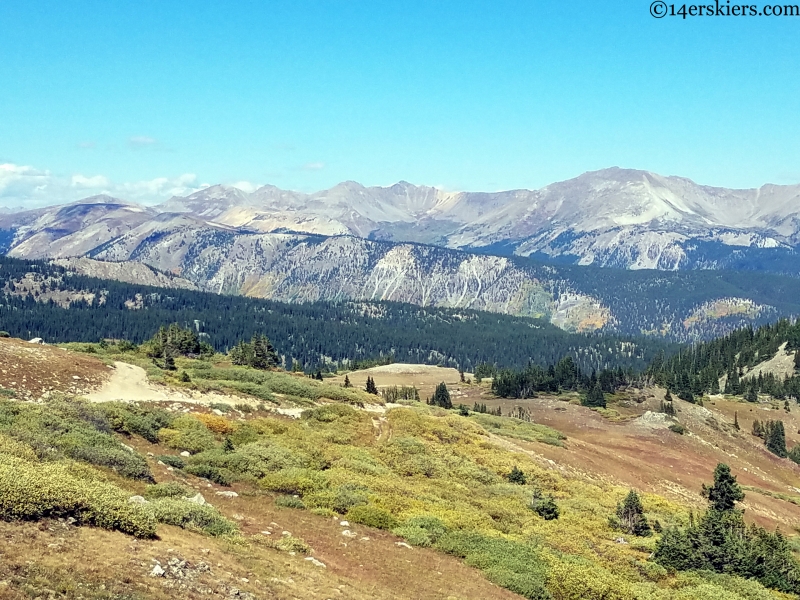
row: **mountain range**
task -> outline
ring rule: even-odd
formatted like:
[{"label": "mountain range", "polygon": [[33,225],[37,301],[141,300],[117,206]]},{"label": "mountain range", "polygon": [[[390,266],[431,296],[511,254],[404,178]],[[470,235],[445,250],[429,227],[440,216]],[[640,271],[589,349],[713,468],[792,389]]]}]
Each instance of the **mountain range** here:
[{"label": "mountain range", "polygon": [[683,177],[666,177],[645,171],[613,168],[589,173],[536,190],[515,190],[491,193],[452,192],[400,182],[390,187],[366,187],[350,181],[310,195],[266,185],[251,193],[217,184],[185,197],[175,197],[155,207],[144,207],[101,195],[71,204],[0,216],[1,244],[15,257],[82,255],[126,232],[151,233],[173,227],[204,227],[255,233],[293,232],[328,236],[347,235],[377,240],[412,242],[485,253],[545,257],[571,263],[638,269],[662,269],[738,267],[748,260],[787,263],[766,268],[799,274],[796,249],[800,242],[800,186],[765,185],[758,189],[738,190],[699,185]]},{"label": "mountain range", "polygon": [[[780,304],[790,299],[742,292],[743,285],[726,280],[699,294],[682,291],[696,303],[658,307],[658,297],[651,308],[635,308],[642,322],[630,323],[631,314],[612,298],[615,292],[597,282],[618,278],[614,270],[577,271],[567,264],[668,271],[720,269],[744,269],[800,276],[800,186],[768,185],[748,191],[701,186],[685,178],[665,177],[649,172],[614,168],[590,173],[534,191],[519,190],[491,193],[452,192],[401,182],[386,188],[347,182],[311,195],[264,186],[251,193],[218,184],[184,197],[174,197],[157,206],[144,206],[101,195],[70,204],[0,215],[0,252],[19,258],[93,259],[70,262],[72,269],[94,276],[137,280],[139,272],[148,282],[296,302],[323,300],[386,300],[543,317],[568,330],[613,329],[630,333],[663,333],[681,339],[720,333],[708,321],[730,320],[730,326],[796,312]],[[107,267],[109,263],[142,263],[170,276],[159,278],[154,271]],[[632,294],[640,293],[641,280],[628,278],[620,284]],[[672,285],[653,273],[654,289]],[[713,280],[698,275],[690,286]]]}]

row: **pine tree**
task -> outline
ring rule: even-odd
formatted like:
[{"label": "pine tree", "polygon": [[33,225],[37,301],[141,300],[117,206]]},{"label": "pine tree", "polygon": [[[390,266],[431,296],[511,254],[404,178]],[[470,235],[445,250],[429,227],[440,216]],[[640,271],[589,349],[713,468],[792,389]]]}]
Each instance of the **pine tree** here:
[{"label": "pine tree", "polygon": [[372,377],[368,376],[365,387],[366,392],[374,395],[378,395],[378,390],[374,381]]},{"label": "pine tree", "polygon": [[651,535],[651,529],[644,514],[642,503],[637,493],[632,489],[622,503],[618,504],[616,513],[619,525],[626,532],[633,535],[645,537]]},{"label": "pine tree", "polygon": [[779,420],[777,421],[770,421],[767,425],[766,429],[765,444],[768,450],[774,454],[784,459],[787,455],[784,424]]},{"label": "pine tree", "polygon": [[599,383],[596,383],[593,388],[589,391],[584,401],[584,405],[590,407],[600,407],[605,408],[606,404],[605,395]]},{"label": "pine tree", "polygon": [[788,400],[785,400],[784,403],[784,409],[788,414],[790,411],[790,406]]},{"label": "pine tree", "polygon": [[352,386],[351,381],[350,383],[349,377],[350,376],[346,375],[345,376],[343,387],[347,388],[351,388]]},{"label": "pine tree", "polygon": [[719,463],[715,469],[714,474],[714,484],[708,488],[704,483],[702,489],[702,495],[709,500],[711,510],[719,512],[725,512],[734,510],[736,502],[743,500],[745,496],[736,480],[736,477],[731,474],[730,467],[723,463]]},{"label": "pine tree", "polygon": [[514,466],[511,472],[506,477],[509,482],[521,485],[525,485],[527,483],[527,479],[523,471],[516,466]]},{"label": "pine tree", "polygon": [[740,426],[738,420],[738,411],[735,411],[734,418],[734,428],[738,431],[740,430]]},{"label": "pine tree", "polygon": [[461,383],[465,383],[465,374],[463,370],[459,369],[460,381]]},{"label": "pine tree", "polygon": [[252,356],[250,366],[257,369],[264,370],[277,366],[279,359],[278,355],[267,336],[263,335],[254,335],[251,341],[252,351]]},{"label": "pine tree", "polygon": [[673,398],[669,389],[667,389],[665,393],[664,401],[668,402],[672,402],[673,400]]},{"label": "pine tree", "polygon": [[444,381],[443,383],[438,384],[432,398],[431,404],[442,408],[449,409],[453,408],[449,392]]},{"label": "pine tree", "polygon": [[752,434],[757,437],[764,439],[765,437],[765,430],[763,424],[758,420],[754,420],[752,428]]},{"label": "pine tree", "polygon": [[758,394],[756,389],[753,385],[749,385],[744,395],[744,399],[749,402],[756,403],[758,402]]},{"label": "pine tree", "polygon": [[533,495],[530,505],[530,508],[536,512],[541,517],[545,520],[550,520],[559,519],[560,511],[552,496],[543,497],[540,491],[536,490]]},{"label": "pine tree", "polygon": [[800,349],[795,352],[794,364],[796,369],[800,370]]}]

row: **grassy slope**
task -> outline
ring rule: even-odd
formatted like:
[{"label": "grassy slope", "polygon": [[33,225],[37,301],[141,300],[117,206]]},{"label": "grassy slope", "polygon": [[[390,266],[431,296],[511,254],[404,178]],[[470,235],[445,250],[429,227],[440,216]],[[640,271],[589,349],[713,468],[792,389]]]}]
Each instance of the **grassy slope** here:
[{"label": "grassy slope", "polygon": [[[421,405],[360,411],[347,404],[368,399],[365,394],[285,374],[260,374],[223,364],[187,361],[179,365],[193,379],[183,387],[250,383],[258,389],[234,390],[243,397],[253,394],[265,404],[318,401],[335,395],[340,402],[313,409],[297,421],[261,410],[212,415],[206,407],[190,406],[151,443],[134,434],[123,440],[144,456],[156,481],[178,481],[201,490],[239,529],[239,535],[218,537],[159,524],[159,540],[135,541],[119,533],[45,522],[43,528],[12,524],[2,525],[3,537],[13,541],[0,577],[20,598],[26,585],[75,587],[88,582],[96,597],[119,597],[125,594],[164,598],[167,580],[147,578],[151,558],[168,559],[171,550],[193,563],[204,560],[218,566],[199,577],[209,589],[222,590],[235,585],[260,597],[331,597],[336,586],[345,585],[347,597],[511,598],[453,557],[480,569],[488,580],[533,598],[546,589],[554,598],[717,598],[728,599],[773,597],[761,587],[732,579],[669,574],[647,560],[656,539],[628,539],[626,544],[615,543],[620,534],[609,527],[608,518],[627,490],[610,477],[587,475],[542,459],[546,452],[573,453],[571,432],[564,449],[552,444],[562,436],[549,428],[516,420],[466,416]],[[643,494],[647,515],[665,525],[687,523],[689,509],[661,495]],[[284,529],[305,540],[326,569],[276,549],[274,540]],[[527,507],[534,488],[555,498],[562,512],[558,521],[544,521]],[[120,478],[102,468],[90,475],[133,493],[146,493],[146,482]],[[185,447],[195,452],[184,468],[170,470],[155,459],[162,454],[175,454]],[[223,499],[213,493],[230,488],[188,474],[199,469],[237,490],[239,498]],[[82,562],[92,544],[114,549],[93,566]],[[358,521],[397,531],[411,542],[432,548],[403,548],[389,532],[369,528]],[[509,484],[504,477],[516,465],[528,475],[528,485]],[[343,537],[338,520],[347,518],[356,538]],[[279,508],[272,501],[278,496],[282,504],[304,505],[306,510]],[[61,528],[69,532],[69,542],[60,542]],[[172,383],[171,374],[153,373]],[[234,446],[222,449],[226,436]],[[463,392],[465,400],[479,387]]]}]

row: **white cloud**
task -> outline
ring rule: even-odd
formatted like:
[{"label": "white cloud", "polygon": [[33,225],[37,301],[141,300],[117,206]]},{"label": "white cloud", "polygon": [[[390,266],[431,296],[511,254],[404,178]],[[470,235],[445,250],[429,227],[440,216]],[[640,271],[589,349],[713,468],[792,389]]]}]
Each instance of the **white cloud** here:
[{"label": "white cloud", "polygon": [[138,148],[153,147],[158,145],[158,140],[149,136],[142,135],[138,136],[133,136],[129,138],[129,145],[133,148]]},{"label": "white cloud", "polygon": [[263,187],[259,184],[257,184],[247,181],[238,181],[240,182],[233,183],[232,186],[246,193],[251,193],[258,189],[258,188]]},{"label": "white cloud", "polygon": [[174,195],[184,196],[209,186],[205,183],[197,184],[197,175],[188,173],[172,177],[160,177],[148,180],[116,183],[103,175],[86,176],[78,173],[68,176],[56,175],[48,171],[11,163],[0,164],[0,206],[30,209],[76,201],[91,195],[102,193],[125,200],[146,204],[154,204],[165,200]]},{"label": "white cloud", "polygon": [[80,174],[76,174],[71,177],[71,186],[78,188],[107,188],[110,184],[109,180],[104,176],[98,175],[91,177],[87,177]]},{"label": "white cloud", "polygon": [[302,170],[309,171],[318,171],[324,169],[326,166],[324,162],[310,162],[303,165]]}]

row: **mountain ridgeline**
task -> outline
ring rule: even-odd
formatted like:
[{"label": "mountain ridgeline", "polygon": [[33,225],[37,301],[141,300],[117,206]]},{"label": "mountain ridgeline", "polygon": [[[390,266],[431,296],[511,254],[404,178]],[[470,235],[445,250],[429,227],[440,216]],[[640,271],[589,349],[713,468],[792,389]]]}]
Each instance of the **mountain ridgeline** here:
[{"label": "mountain ridgeline", "polygon": [[323,301],[393,301],[430,307],[477,310],[544,319],[567,331],[661,336],[678,342],[711,339],[747,325],[756,326],[800,314],[800,210],[800,186],[764,186],[756,190],[730,190],[697,185],[686,179],[617,168],[590,173],[534,191],[524,190],[491,193],[449,192],[402,182],[388,188],[365,187],[351,181],[311,195],[265,186],[251,193],[218,185],[149,208],[102,195],[74,203],[0,216],[0,252],[24,259],[54,258],[72,262],[72,268],[91,276],[297,303]]},{"label": "mountain ridgeline", "polygon": [[296,360],[305,370],[335,370],[356,361],[377,359],[451,366],[470,371],[482,362],[522,368],[530,362],[545,366],[571,355],[578,366],[587,371],[616,367],[643,369],[660,351],[670,355],[678,346],[654,339],[567,333],[544,320],[460,309],[435,308],[390,302],[314,302],[294,304],[183,289],[167,289],[86,277],[45,261],[24,261],[0,257],[0,328],[17,337],[40,337],[51,343],[75,341],[96,342],[102,338],[125,339],[138,344],[151,338],[163,325],[175,322],[198,329],[202,340],[223,352],[258,334],[266,334],[274,344],[285,366],[290,368]]}]

